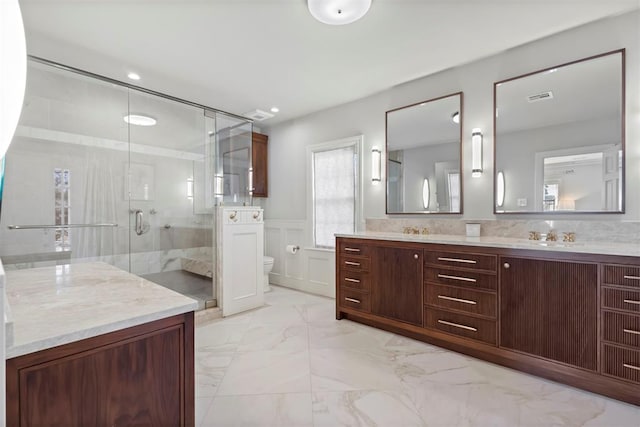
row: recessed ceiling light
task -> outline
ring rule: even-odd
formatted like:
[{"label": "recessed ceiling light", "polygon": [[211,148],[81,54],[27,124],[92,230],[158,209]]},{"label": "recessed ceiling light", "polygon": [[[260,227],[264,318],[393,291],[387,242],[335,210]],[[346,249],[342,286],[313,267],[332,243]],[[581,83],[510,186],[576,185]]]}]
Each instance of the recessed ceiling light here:
[{"label": "recessed ceiling light", "polygon": [[324,0],[307,0],[308,8],[312,16],[320,22],[331,25],[342,25],[354,22],[363,17],[368,11],[371,5],[371,0],[334,0],[330,1]]},{"label": "recessed ceiling light", "polygon": [[425,106],[426,104],[426,102],[422,102],[424,103],[420,103],[420,106]]},{"label": "recessed ceiling light", "polygon": [[157,121],[155,118],[148,116],[140,114],[128,114],[123,117],[124,121],[129,124],[140,126],[152,126],[156,125]]},{"label": "recessed ceiling light", "polygon": [[454,123],[459,124],[460,122],[460,113],[456,111],[452,114],[451,118]]},{"label": "recessed ceiling light", "polygon": [[140,75],[134,72],[129,72],[127,75],[128,78],[132,80],[140,80]]},{"label": "recessed ceiling light", "polygon": [[273,113],[278,113],[280,111],[279,108],[274,106],[275,107],[273,107],[269,110]]}]

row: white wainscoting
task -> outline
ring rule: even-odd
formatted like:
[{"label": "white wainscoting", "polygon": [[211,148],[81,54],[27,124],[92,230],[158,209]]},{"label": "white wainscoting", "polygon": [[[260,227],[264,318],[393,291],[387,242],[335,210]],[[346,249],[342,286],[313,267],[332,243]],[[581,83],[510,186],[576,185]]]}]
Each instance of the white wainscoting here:
[{"label": "white wainscoting", "polygon": [[[306,292],[335,298],[335,250],[330,250],[310,248],[307,242],[307,220],[265,220],[265,255],[274,257],[274,266],[270,276],[270,283],[300,290]],[[287,245],[297,245],[301,249],[295,254],[288,254],[285,249]]]}]

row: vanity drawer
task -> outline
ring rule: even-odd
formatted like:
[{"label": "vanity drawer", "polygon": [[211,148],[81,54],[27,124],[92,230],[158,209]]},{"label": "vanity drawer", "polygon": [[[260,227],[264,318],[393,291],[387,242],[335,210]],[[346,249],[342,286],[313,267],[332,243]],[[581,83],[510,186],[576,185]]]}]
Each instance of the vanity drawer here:
[{"label": "vanity drawer", "polygon": [[346,270],[341,272],[339,279],[339,286],[362,290],[370,290],[370,280],[368,272],[356,271],[348,271]]},{"label": "vanity drawer", "polygon": [[441,308],[459,311],[496,318],[497,308],[497,301],[496,294],[454,287],[432,284],[425,284],[424,300],[425,304]]},{"label": "vanity drawer", "polygon": [[640,290],[636,291],[630,290],[625,290],[603,287],[602,300],[602,307],[605,308],[618,309],[640,314]]},{"label": "vanity drawer", "polygon": [[424,322],[426,327],[455,335],[480,341],[496,346],[496,322],[444,311],[435,309],[429,307],[425,309],[425,317]]},{"label": "vanity drawer", "polygon": [[366,243],[358,242],[353,242],[349,239],[341,240],[341,244],[339,246],[339,254],[344,255],[368,256],[370,252],[370,244]]},{"label": "vanity drawer", "polygon": [[353,290],[342,287],[340,291],[340,297],[341,299],[340,304],[342,307],[346,307],[366,312],[370,312],[370,294]]},{"label": "vanity drawer", "polygon": [[483,289],[495,291],[497,288],[497,276],[495,275],[449,269],[429,267],[425,267],[424,275],[425,281],[438,284],[458,286],[473,288],[478,289]]},{"label": "vanity drawer", "polygon": [[496,271],[497,263],[497,255],[491,255],[467,253],[431,251],[425,251],[425,263],[428,264],[444,266],[449,267],[490,271]]},{"label": "vanity drawer", "polygon": [[607,311],[603,311],[603,338],[604,340],[633,347],[640,349],[640,316],[631,315]]},{"label": "vanity drawer", "polygon": [[339,258],[340,265],[344,270],[363,271],[369,271],[370,267],[370,259],[367,257],[342,256],[341,256]]},{"label": "vanity drawer", "polygon": [[620,347],[604,344],[603,347],[602,373],[635,382],[640,383],[640,350],[632,350]]},{"label": "vanity drawer", "polygon": [[629,287],[640,288],[640,267],[636,266],[606,265],[605,264],[603,274],[603,284],[608,285],[627,286]]}]

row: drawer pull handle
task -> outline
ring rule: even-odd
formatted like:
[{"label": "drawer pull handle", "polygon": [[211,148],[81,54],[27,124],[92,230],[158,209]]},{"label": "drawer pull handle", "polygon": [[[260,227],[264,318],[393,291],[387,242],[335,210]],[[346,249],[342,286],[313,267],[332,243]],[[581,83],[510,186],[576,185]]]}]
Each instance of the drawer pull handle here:
[{"label": "drawer pull handle", "polygon": [[477,329],[472,327],[442,320],[439,320],[436,322],[450,326],[475,332],[477,332]]},{"label": "drawer pull handle", "polygon": [[355,266],[359,266],[362,265],[358,262],[345,261],[345,265]]},{"label": "drawer pull handle", "polygon": [[345,297],[345,300],[353,303],[360,304],[361,302],[360,300],[352,298]]},{"label": "drawer pull handle", "polygon": [[352,248],[346,247],[343,249],[347,252],[361,252],[361,250],[356,248]]},{"label": "drawer pull handle", "polygon": [[476,305],[478,303],[475,301],[469,300],[456,298],[447,296],[439,295],[438,294],[438,298],[450,301],[458,302],[472,305]]},{"label": "drawer pull handle", "polygon": [[626,299],[622,301],[625,303],[637,305],[640,305],[640,301],[632,300],[630,300]]},{"label": "drawer pull handle", "polygon": [[475,264],[478,262],[476,260],[460,259],[457,258],[441,257],[436,258],[440,261],[456,262],[460,263]]},{"label": "drawer pull handle", "polygon": [[464,277],[447,275],[443,274],[438,274],[437,277],[440,278],[456,280],[462,281],[475,283],[477,280],[473,278],[468,278]]},{"label": "drawer pull handle", "polygon": [[344,280],[348,282],[359,283],[360,283],[360,280],[355,279],[351,278],[345,278]]},{"label": "drawer pull handle", "polygon": [[625,363],[623,363],[623,367],[630,369],[637,370],[635,371],[640,371],[640,367],[632,365]]},{"label": "drawer pull handle", "polygon": [[624,334],[625,333],[637,335],[640,335],[640,331],[638,331],[627,329],[623,329]]},{"label": "drawer pull handle", "polygon": [[640,276],[634,276],[628,275],[624,275],[624,279],[635,280],[640,280]]}]

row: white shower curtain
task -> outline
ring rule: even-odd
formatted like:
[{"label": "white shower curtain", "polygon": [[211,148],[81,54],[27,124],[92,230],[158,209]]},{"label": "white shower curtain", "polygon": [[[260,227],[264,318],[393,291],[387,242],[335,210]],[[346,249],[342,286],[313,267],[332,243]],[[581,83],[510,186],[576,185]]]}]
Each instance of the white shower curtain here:
[{"label": "white shower curtain", "polygon": [[[117,223],[116,191],[114,182],[115,178],[112,167],[112,159],[107,157],[100,159],[94,158],[87,162],[87,166],[83,200],[82,217],[78,222],[84,224]],[[70,230],[77,234],[77,239],[72,239],[77,242],[77,258],[96,257],[106,257],[117,253],[117,227],[88,227]],[[104,258],[105,263],[110,261]],[[76,203],[72,200],[72,206]]]}]

